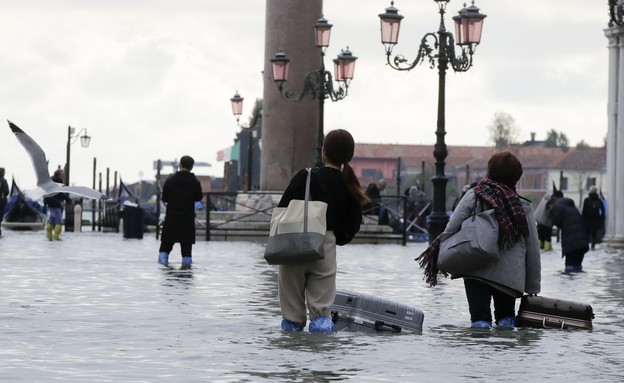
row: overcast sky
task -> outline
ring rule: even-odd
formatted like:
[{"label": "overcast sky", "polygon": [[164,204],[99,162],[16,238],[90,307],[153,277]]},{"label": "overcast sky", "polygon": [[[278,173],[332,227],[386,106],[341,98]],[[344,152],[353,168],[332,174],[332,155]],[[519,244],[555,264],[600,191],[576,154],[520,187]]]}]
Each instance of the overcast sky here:
[{"label": "overcast sky", "polygon": [[[195,168],[197,174],[223,175],[223,163],[216,162],[216,151],[231,145],[238,129],[228,101],[237,90],[245,99],[242,120],[247,121],[255,98],[262,98],[265,0],[0,0],[0,119],[13,121],[37,141],[47,153],[51,170],[64,164],[68,125],[87,130],[92,139],[89,149],[72,144],[71,183],[91,185],[93,157],[97,158],[99,171],[118,171],[125,183],[154,178],[153,160],[171,161],[185,154],[212,164],[212,168]],[[542,140],[550,128],[565,133],[573,146],[582,139],[593,146],[602,146],[607,129],[608,42],[603,33],[608,21],[607,0],[531,0],[517,1],[479,0],[476,4],[486,16],[482,41],[475,54],[473,67],[466,73],[447,73],[446,142],[450,145],[489,145],[488,126],[498,110],[512,115],[526,140],[532,131]],[[385,65],[384,47],[380,42],[379,15],[391,2],[383,0],[324,0],[324,16],[334,25],[326,65],[347,45],[358,59],[348,98],[336,103],[326,103],[325,130],[344,128],[350,130],[358,142],[375,143],[434,144],[438,73],[425,63],[408,72],[398,72]],[[414,59],[422,35],[438,30],[437,4],[433,1],[396,0],[395,5],[404,17],[399,42],[393,51]],[[4,121],[0,133],[0,167],[5,167],[9,181],[13,175],[22,189],[34,188],[35,178],[28,157]],[[448,6],[447,27],[452,30],[451,18],[463,5],[463,1],[452,0]]]}]

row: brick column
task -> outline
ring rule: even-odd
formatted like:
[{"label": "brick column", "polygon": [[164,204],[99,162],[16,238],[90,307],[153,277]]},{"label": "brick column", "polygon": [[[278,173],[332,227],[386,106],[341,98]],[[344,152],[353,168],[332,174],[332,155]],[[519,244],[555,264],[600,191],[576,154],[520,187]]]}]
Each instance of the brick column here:
[{"label": "brick column", "polygon": [[265,54],[263,80],[264,84],[261,164],[260,183],[261,190],[278,191],[284,190],[292,176],[301,168],[313,166],[317,136],[319,103],[308,96],[299,102],[289,102],[282,99],[273,78],[270,60],[280,48],[291,59],[289,80],[284,84],[285,90],[302,91],[305,74],[318,70],[321,64],[319,48],[315,45],[313,25],[322,14],[322,0],[266,0]]}]

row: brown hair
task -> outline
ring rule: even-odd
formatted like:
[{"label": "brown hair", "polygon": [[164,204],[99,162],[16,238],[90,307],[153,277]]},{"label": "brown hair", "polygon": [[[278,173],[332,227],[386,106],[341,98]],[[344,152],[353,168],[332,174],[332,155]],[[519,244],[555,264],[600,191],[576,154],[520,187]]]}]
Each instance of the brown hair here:
[{"label": "brown hair", "polygon": [[518,158],[508,151],[504,151],[492,155],[488,162],[486,177],[495,181],[502,183],[515,190],[516,183],[519,181],[523,173],[522,165]]},{"label": "brown hair", "polygon": [[353,157],[355,145],[353,137],[348,131],[341,129],[337,129],[329,132],[325,137],[323,147],[324,156],[332,163],[338,165],[342,165],[342,178],[352,195],[363,204],[369,202],[369,198],[365,195],[359,182],[354,172],[349,163]]}]

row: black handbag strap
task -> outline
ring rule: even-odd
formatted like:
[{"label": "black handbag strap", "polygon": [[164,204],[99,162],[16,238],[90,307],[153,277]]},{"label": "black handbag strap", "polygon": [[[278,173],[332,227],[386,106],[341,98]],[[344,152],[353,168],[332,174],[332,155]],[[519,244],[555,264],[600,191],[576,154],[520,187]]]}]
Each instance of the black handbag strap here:
[{"label": "black handbag strap", "polygon": [[475,194],[475,200],[471,217],[471,218],[473,222],[476,218],[477,213],[478,215],[477,209],[477,205],[480,200],[481,202],[481,210],[479,211],[483,211],[483,201],[481,201],[479,197]]}]

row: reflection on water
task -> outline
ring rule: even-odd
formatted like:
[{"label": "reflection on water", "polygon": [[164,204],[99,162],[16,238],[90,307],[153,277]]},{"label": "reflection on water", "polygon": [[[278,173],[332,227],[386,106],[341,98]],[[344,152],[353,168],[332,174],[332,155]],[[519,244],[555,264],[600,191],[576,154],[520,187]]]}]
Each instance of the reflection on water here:
[{"label": "reflection on water", "polygon": [[192,268],[184,268],[176,269],[172,267],[163,267],[162,269],[164,277],[163,285],[171,287],[179,287],[188,288],[192,287],[193,283],[193,272]]},{"label": "reflection on water", "polygon": [[624,360],[621,343],[624,336],[624,256],[599,250],[587,254],[584,273],[564,274],[560,250],[543,254],[543,295],[590,303],[596,314],[593,331],[538,329],[491,330],[469,329],[468,310],[461,280],[442,279],[436,288],[427,287],[414,259],[424,248],[424,244],[394,245],[350,245],[338,248],[338,288],[380,296],[422,309],[426,315],[422,334],[373,334],[342,332],[334,334],[284,333],[279,330],[280,316],[277,294],[277,268],[264,263],[262,245],[236,242],[198,242],[194,247],[194,263],[190,269],[181,269],[179,255],[173,251],[169,268],[156,264],[158,243],[152,235],[140,240],[124,240],[117,234],[91,233],[65,233],[63,242],[46,242],[40,233],[5,232],[0,241],[1,264],[0,269],[0,380],[10,382],[89,382],[271,382],[275,381],[312,382],[354,381],[359,382],[482,381],[513,382],[530,380],[610,382],[623,380]]}]

